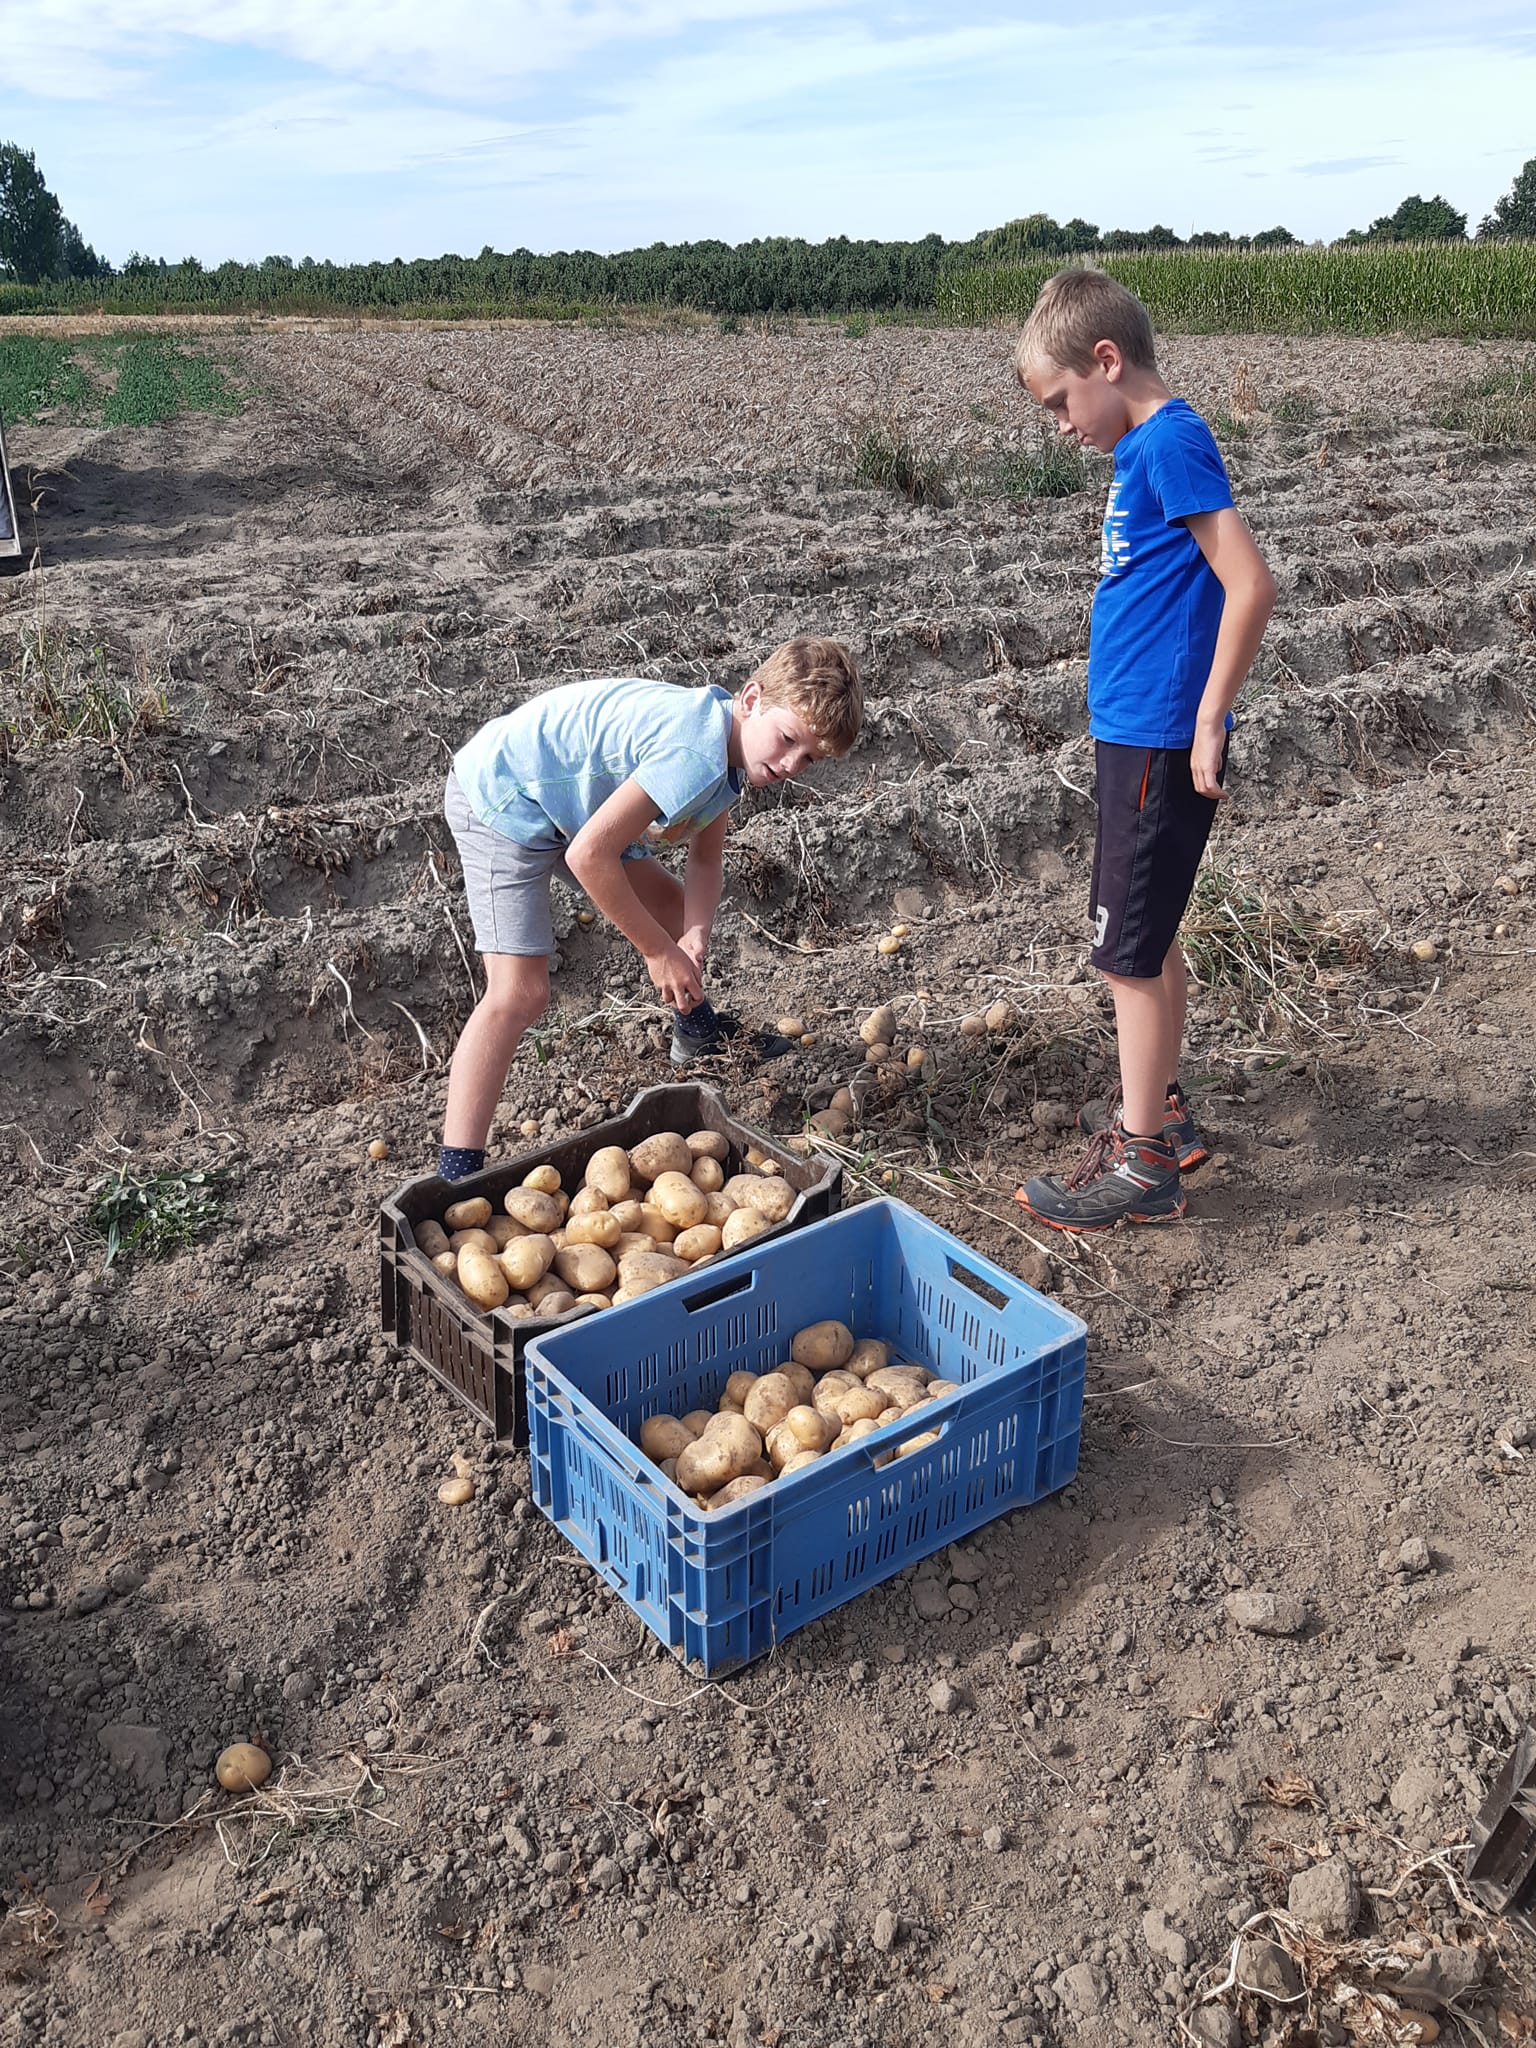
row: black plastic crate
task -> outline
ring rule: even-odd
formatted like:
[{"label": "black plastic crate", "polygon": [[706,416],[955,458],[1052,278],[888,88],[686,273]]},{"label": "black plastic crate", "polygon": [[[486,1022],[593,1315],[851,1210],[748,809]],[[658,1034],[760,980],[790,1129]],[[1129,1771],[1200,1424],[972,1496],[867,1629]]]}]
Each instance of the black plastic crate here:
[{"label": "black plastic crate", "polygon": [[841,1202],[842,1166],[797,1156],[780,1141],[734,1119],[717,1093],[695,1083],[675,1083],[640,1090],[621,1114],[544,1147],[535,1148],[452,1184],[435,1175],[410,1180],[380,1206],[381,1317],[383,1330],[480,1416],[520,1447],[529,1441],[522,1360],[529,1339],[601,1310],[574,1309],[562,1317],[513,1319],[500,1310],[480,1311],[416,1248],[413,1226],[426,1218],[438,1219],[449,1204],[482,1195],[499,1211],[503,1196],[539,1164],[552,1164],[573,1193],[595,1151],[614,1144],[628,1148],[661,1131],[717,1130],[728,1142],[725,1176],[750,1169],[745,1158],[749,1145],[777,1162],[797,1197],[788,1217],[751,1240],[756,1246],[837,1212]]}]

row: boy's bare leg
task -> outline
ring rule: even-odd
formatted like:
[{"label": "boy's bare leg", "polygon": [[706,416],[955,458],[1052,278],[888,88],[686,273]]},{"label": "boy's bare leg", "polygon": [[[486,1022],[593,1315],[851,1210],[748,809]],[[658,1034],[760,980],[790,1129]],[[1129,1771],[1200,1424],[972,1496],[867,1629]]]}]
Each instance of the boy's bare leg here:
[{"label": "boy's bare leg", "polygon": [[1178,1025],[1182,1010],[1165,962],[1164,973],[1154,979],[1105,974],[1114,1000],[1122,1095],[1121,1120],[1126,1131],[1143,1136],[1161,1136],[1168,1081],[1175,1072],[1179,1046]]},{"label": "boy's bare leg", "polygon": [[1177,1080],[1186,1024],[1188,979],[1186,960],[1176,940],[1166,955],[1163,963],[1162,980],[1168,995],[1172,1036],[1172,1053],[1165,1085],[1170,1086]]},{"label": "boy's bare leg", "polygon": [[526,1029],[544,1012],[549,998],[548,962],[546,956],[481,955],[487,981],[486,991],[465,1025],[452,1059],[444,1128],[444,1146],[483,1151],[514,1054]]}]

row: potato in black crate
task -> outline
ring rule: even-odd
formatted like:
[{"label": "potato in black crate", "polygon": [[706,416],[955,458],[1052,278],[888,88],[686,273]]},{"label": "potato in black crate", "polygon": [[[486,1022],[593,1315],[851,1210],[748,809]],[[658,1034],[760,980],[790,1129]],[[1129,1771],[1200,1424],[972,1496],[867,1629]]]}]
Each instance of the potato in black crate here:
[{"label": "potato in black crate", "polygon": [[478,1308],[455,1279],[436,1268],[418,1233],[430,1242],[448,1207],[483,1197],[495,1218],[505,1216],[504,1201],[539,1166],[553,1167],[567,1196],[574,1197],[595,1153],[618,1146],[627,1152],[661,1133],[715,1133],[723,1143],[722,1180],[752,1173],[748,1149],[775,1163],[791,1201],[787,1213],[750,1238],[755,1245],[832,1215],[841,1205],[842,1167],[797,1156],[782,1141],[737,1121],[714,1090],[695,1084],[678,1083],[640,1090],[620,1115],[497,1164],[463,1181],[449,1183],[434,1175],[409,1181],[381,1205],[380,1221],[382,1330],[504,1437],[523,1447],[529,1441],[522,1359],[529,1339],[600,1309],[566,1304],[554,1315],[512,1314],[508,1307]]}]

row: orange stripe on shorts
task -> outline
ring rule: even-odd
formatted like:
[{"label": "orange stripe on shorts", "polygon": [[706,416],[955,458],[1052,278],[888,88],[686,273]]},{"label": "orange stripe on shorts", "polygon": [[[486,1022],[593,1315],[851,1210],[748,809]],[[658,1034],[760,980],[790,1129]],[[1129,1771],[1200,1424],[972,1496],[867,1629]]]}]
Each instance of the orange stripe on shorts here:
[{"label": "orange stripe on shorts", "polygon": [[1144,768],[1138,799],[1138,811],[1144,809],[1145,799],[1147,791],[1152,755],[1149,750]]}]

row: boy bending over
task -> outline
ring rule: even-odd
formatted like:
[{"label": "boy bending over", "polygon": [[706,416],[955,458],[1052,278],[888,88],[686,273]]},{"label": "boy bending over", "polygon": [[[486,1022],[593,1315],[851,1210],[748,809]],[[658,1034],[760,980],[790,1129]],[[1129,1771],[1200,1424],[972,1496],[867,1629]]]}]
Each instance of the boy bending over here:
[{"label": "boy bending over", "polygon": [[[836,641],[798,637],[775,650],[734,698],[721,686],[687,687],[630,678],[583,680],[549,690],[481,728],[454,757],[445,792],[445,813],[460,854],[487,990],[463,1028],[451,1065],[440,1172],[449,1181],[480,1171],[494,1112],[522,1034],[547,1007],[553,933],[548,892],[552,875],[580,887],[641,954],[652,982],[674,1014],[671,1060],[680,1065],[719,1053],[736,1028],[702,994],[705,957],[722,890],[722,856],[729,810],[745,785],[768,787],[852,747],[862,722],[862,689],[854,657]],[[651,855],[654,844],[689,844],[681,884]]]},{"label": "boy bending over", "polygon": [[1064,435],[1115,457],[1090,634],[1088,702],[1096,755],[1097,837],[1092,881],[1093,963],[1105,974],[1114,1002],[1121,1083],[1119,1117],[1110,1104],[1079,1119],[1094,1140],[1073,1174],[1034,1177],[1015,1196],[1040,1222],[1075,1233],[1171,1219],[1186,1210],[1179,1176],[1208,1156],[1177,1079],[1186,1012],[1186,967],[1176,937],[1223,788],[1232,707],[1274,606],[1275,582],[1236,509],[1224,465],[1208,428],[1187,402],[1173,396],[1157,371],[1151,322],[1142,302],[1108,275],[1084,267],[1060,272],[1044,286],[1016,348],[1015,374]]}]

